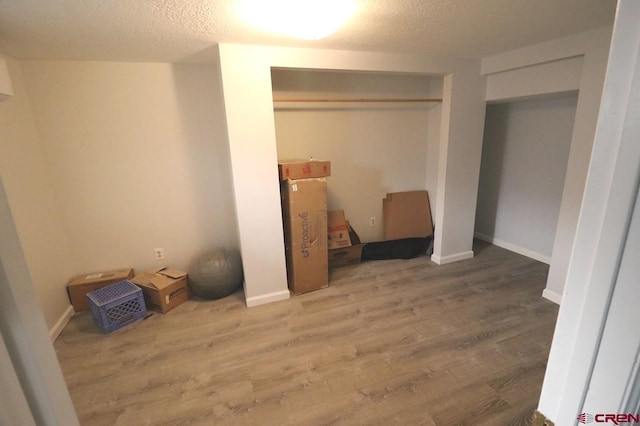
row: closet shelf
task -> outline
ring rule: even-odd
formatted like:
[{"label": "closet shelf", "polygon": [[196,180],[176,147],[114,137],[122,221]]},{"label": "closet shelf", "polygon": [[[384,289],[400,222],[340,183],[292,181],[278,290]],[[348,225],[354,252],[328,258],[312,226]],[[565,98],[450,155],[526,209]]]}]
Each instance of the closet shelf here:
[{"label": "closet shelf", "polygon": [[273,99],[273,103],[286,102],[298,102],[321,103],[331,103],[335,102],[350,103],[406,103],[429,102],[442,102],[442,98],[277,98]]}]

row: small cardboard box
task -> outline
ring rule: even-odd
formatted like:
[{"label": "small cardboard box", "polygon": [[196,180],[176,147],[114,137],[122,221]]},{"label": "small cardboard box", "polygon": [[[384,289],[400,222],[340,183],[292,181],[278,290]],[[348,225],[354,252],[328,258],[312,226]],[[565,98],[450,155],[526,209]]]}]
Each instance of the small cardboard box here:
[{"label": "small cardboard box", "polygon": [[68,295],[75,312],[89,311],[90,307],[87,297],[87,293],[114,283],[120,281],[129,279],[133,277],[135,273],[133,268],[123,269],[80,275],[74,278],[68,283],[67,288]]},{"label": "small cardboard box", "polygon": [[328,224],[328,250],[351,246],[351,241],[349,237],[349,230],[343,209],[327,212]]},{"label": "small cardboard box", "polygon": [[189,298],[189,289],[187,279],[187,273],[179,270],[166,268],[146,272],[136,275],[131,281],[141,287],[147,304],[163,313],[168,312],[184,302]]},{"label": "small cardboard box", "polygon": [[289,179],[293,180],[300,179],[327,177],[331,175],[331,165],[330,161],[312,160],[285,160],[278,163],[280,180],[283,181]]},{"label": "small cardboard box", "polygon": [[328,286],[327,212],[326,178],[313,178],[298,180],[288,180],[283,183],[281,188],[287,269],[289,288],[295,295],[319,289]]},{"label": "small cardboard box", "polygon": [[329,250],[328,254],[329,258],[329,268],[332,269],[351,265],[360,263],[362,254],[362,250],[365,244],[362,244],[360,239],[356,232],[350,225],[348,221],[345,221],[349,230],[349,234],[351,245],[347,247],[338,248]]},{"label": "small cardboard box", "polygon": [[429,199],[427,191],[415,191],[392,193],[388,193],[383,201],[383,217],[385,240],[391,240],[410,238],[424,238],[433,235],[433,227]]}]

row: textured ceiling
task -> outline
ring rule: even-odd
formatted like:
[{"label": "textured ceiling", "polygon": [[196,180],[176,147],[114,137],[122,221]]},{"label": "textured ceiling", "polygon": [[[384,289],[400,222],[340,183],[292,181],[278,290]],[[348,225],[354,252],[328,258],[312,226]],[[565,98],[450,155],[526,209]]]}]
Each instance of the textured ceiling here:
[{"label": "textured ceiling", "polygon": [[359,10],[350,23],[329,38],[313,41],[299,41],[251,29],[237,19],[234,8],[238,0],[0,0],[0,52],[21,59],[59,59],[160,62],[187,62],[207,60],[207,49],[219,42],[224,42],[353,50],[425,53],[440,56],[462,56],[481,57],[612,24],[616,5],[615,0],[358,0]]}]

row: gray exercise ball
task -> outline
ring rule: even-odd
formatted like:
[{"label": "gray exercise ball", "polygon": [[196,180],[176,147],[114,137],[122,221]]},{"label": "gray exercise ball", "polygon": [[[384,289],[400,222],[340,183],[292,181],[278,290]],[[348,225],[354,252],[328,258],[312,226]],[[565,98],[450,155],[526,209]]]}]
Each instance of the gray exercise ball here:
[{"label": "gray exercise ball", "polygon": [[241,259],[239,252],[235,249],[223,248],[214,248],[206,251],[196,256],[189,266],[188,275],[188,279],[190,287],[193,293],[203,298],[210,299],[219,299],[228,296],[237,290],[243,282],[243,273]]}]

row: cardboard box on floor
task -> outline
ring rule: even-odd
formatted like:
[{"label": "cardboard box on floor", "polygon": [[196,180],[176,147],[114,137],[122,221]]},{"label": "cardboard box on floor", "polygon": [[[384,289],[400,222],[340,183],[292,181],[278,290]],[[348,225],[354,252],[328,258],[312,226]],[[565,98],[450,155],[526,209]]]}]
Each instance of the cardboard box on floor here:
[{"label": "cardboard box on floor", "polygon": [[351,245],[351,241],[349,237],[349,230],[343,209],[342,210],[336,210],[327,212],[328,230],[328,250],[344,247],[347,247]]},{"label": "cardboard box on floor", "polygon": [[283,181],[289,179],[293,180],[310,178],[327,177],[331,175],[331,165],[330,161],[312,160],[285,160],[278,163],[280,180]]},{"label": "cardboard box on floor", "polygon": [[303,293],[319,289],[328,286],[327,212],[326,178],[310,178],[312,179],[288,180],[282,182],[281,189],[288,282],[290,290],[295,294]]},{"label": "cardboard box on floor", "polygon": [[122,269],[81,275],[74,278],[68,283],[67,288],[68,295],[75,312],[87,311],[90,309],[88,300],[86,295],[90,292],[114,283],[120,281],[129,279],[133,277],[135,273],[133,268]]},{"label": "cardboard box on floor", "polygon": [[346,227],[347,225],[351,246],[339,248],[329,250],[328,254],[329,258],[329,268],[332,269],[351,265],[360,263],[362,254],[362,250],[365,244],[362,244],[359,237],[347,220],[346,223]]},{"label": "cardboard box on floor", "polygon": [[408,192],[388,193],[383,201],[383,219],[385,240],[393,240],[407,238],[424,238],[433,235],[433,227],[429,199],[427,191],[410,191]]},{"label": "cardboard box on floor", "polygon": [[184,302],[189,298],[189,289],[187,279],[187,273],[180,270],[165,268],[145,272],[137,275],[130,281],[140,286],[143,292],[147,306],[154,308],[163,313],[168,312]]}]

